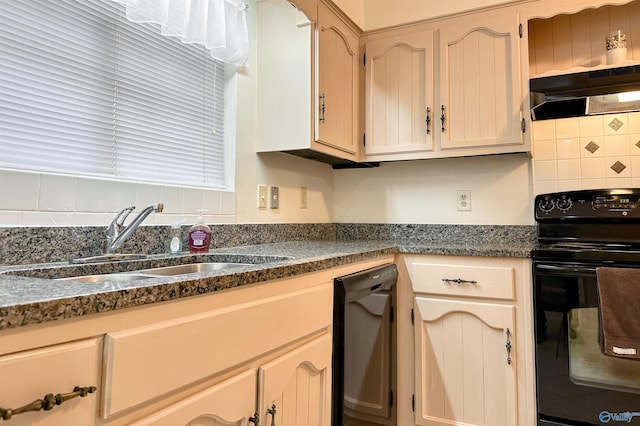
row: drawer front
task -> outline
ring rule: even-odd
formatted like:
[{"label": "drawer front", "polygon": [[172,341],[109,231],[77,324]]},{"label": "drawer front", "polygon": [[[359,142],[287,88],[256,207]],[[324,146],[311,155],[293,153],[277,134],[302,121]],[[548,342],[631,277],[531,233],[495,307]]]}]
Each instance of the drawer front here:
[{"label": "drawer front", "polygon": [[416,293],[447,295],[510,300],[515,300],[515,272],[513,267],[505,266],[489,266],[454,264],[446,264],[414,261],[409,264],[413,290]]},{"label": "drawer front", "polygon": [[[0,406],[4,409],[15,409],[42,398],[48,394],[65,394],[73,392],[75,386],[85,387],[92,386],[100,388],[99,375],[101,362],[100,355],[100,339],[96,338],[30,350],[0,357]],[[13,416],[7,424],[13,426],[25,426],[94,425],[97,418],[97,407],[98,395],[94,393],[83,397],[77,397],[64,402],[48,411],[28,412]]]},{"label": "drawer front", "polygon": [[235,305],[188,317],[123,332],[106,334],[105,339],[105,389],[102,416],[106,418],[121,411],[231,368],[236,367],[254,358],[330,326],[332,321],[333,284],[328,283],[274,297]]}]

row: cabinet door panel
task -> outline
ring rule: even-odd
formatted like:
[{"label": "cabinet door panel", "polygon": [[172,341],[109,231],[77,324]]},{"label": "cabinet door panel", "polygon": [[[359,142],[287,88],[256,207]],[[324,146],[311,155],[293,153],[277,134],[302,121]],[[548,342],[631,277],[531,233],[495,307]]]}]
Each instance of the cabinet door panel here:
[{"label": "cabinet door panel", "polygon": [[243,426],[253,414],[256,406],[255,395],[257,380],[257,374],[255,370],[250,370],[209,388],[168,407],[136,423],[131,426],[143,426],[147,425],[162,426]]},{"label": "cabinet door panel", "polygon": [[260,413],[261,421],[271,425],[272,415],[267,411],[275,404],[275,424],[282,426],[328,426],[330,422],[330,380],[332,343],[330,334],[326,334],[292,351],[261,367],[259,371],[259,387]]},{"label": "cabinet door panel", "polygon": [[[366,44],[367,61],[366,68],[366,128],[367,142],[365,147],[367,155],[429,151],[433,150],[433,30],[426,30],[419,33],[392,37],[385,39],[373,41]],[[431,122],[427,128],[427,108],[429,108]]]},{"label": "cabinet door panel", "polygon": [[[515,310],[513,306],[461,301],[454,301],[416,297],[415,301],[416,317],[416,378],[416,424],[432,426],[452,424],[459,421],[467,425],[504,426],[517,424],[516,402],[514,320]],[[512,342],[509,352],[506,347],[507,341]]]},{"label": "cabinet door panel", "polygon": [[319,70],[318,79],[318,94],[319,100],[316,138],[318,142],[348,154],[357,155],[357,137],[358,85],[358,36],[350,31],[346,25],[322,3],[319,3],[318,12],[318,66]]},{"label": "cabinet door panel", "polygon": [[518,21],[517,14],[511,9],[500,14],[482,14],[478,19],[487,25],[454,24],[441,28],[440,33],[441,103],[444,108],[445,123],[441,139],[441,149],[520,144],[524,143],[520,126],[521,110]]}]

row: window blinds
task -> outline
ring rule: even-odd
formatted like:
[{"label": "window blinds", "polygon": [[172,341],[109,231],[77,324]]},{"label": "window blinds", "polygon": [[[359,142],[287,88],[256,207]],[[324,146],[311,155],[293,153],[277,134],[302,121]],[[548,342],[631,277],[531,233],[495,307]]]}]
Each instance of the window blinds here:
[{"label": "window blinds", "polygon": [[4,166],[124,179],[221,188],[226,188],[224,165],[224,64],[213,59],[204,48],[161,35],[156,27],[128,22],[120,4],[106,0],[0,0],[0,165]]}]

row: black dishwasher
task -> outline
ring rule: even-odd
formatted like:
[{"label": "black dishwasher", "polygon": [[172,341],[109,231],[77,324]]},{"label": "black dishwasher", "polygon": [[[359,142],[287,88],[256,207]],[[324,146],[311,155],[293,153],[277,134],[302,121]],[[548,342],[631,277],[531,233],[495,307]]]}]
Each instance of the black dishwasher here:
[{"label": "black dishwasher", "polygon": [[398,272],[395,264],[387,264],[334,279],[334,312],[332,378],[332,426],[367,425],[394,425],[393,394],[395,387],[395,331],[393,325],[393,309]]}]

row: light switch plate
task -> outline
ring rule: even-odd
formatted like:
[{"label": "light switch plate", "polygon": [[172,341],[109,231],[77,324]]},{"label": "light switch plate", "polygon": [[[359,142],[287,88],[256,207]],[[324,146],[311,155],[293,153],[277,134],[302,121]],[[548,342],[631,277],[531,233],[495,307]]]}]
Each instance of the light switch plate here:
[{"label": "light switch plate", "polygon": [[300,187],[300,209],[307,209],[307,188],[305,187]]},{"label": "light switch plate", "polygon": [[279,207],[279,187],[275,186],[271,186],[270,203],[270,208],[273,209],[278,209]]},{"label": "light switch plate", "polygon": [[267,207],[267,186],[265,185],[258,185],[258,208],[262,209],[266,209]]}]

